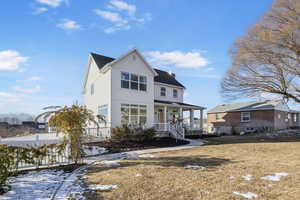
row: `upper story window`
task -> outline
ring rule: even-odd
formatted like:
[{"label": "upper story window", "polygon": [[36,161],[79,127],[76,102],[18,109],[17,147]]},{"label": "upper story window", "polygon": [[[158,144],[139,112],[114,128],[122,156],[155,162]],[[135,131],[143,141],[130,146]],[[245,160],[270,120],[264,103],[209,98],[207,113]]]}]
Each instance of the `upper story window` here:
[{"label": "upper story window", "polygon": [[173,90],[173,98],[178,98],[178,90],[174,89]]},{"label": "upper story window", "polygon": [[215,117],[217,121],[220,120],[221,120],[221,116],[220,113],[216,113],[215,116]]},{"label": "upper story window", "polygon": [[108,105],[102,105],[98,107],[98,115],[100,115],[100,117],[101,121],[99,122],[105,122],[107,121],[108,111]]},{"label": "upper story window", "polygon": [[147,91],[147,78],[146,76],[142,76],[126,72],[121,72],[121,88],[133,89],[134,90]]},{"label": "upper story window", "polygon": [[90,92],[92,96],[94,93],[94,84],[91,84]]},{"label": "upper story window", "polygon": [[160,95],[162,96],[166,96],[166,88],[165,87],[161,87],[160,90]]},{"label": "upper story window", "polygon": [[297,114],[292,115],[294,116],[294,122],[297,122]]},{"label": "upper story window", "polygon": [[251,120],[251,117],[250,112],[242,112],[241,115],[241,122],[247,122]]}]

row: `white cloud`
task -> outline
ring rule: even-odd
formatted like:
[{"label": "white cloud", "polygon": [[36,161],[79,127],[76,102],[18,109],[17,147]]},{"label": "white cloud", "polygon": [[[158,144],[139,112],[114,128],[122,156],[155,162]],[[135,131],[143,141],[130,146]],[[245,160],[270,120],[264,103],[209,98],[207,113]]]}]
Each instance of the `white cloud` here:
[{"label": "white cloud", "polygon": [[72,31],[80,29],[81,27],[76,21],[70,20],[69,19],[65,19],[64,21],[63,19],[63,23],[57,25],[58,27],[64,29],[64,30],[68,30]]},{"label": "white cloud", "polygon": [[39,85],[37,85],[31,88],[27,88],[19,86],[14,86],[13,88],[14,90],[22,93],[31,94],[39,92],[41,89]]},{"label": "white cloud", "polygon": [[53,7],[56,7],[60,6],[63,2],[67,2],[64,0],[37,0],[35,1],[41,4]]},{"label": "white cloud", "polygon": [[136,6],[131,4],[129,4],[123,1],[119,0],[111,0],[110,3],[109,7],[116,8],[118,10],[123,11],[127,11],[129,15],[134,16],[136,12]]},{"label": "white cloud", "polygon": [[149,51],[151,52],[146,52],[146,54],[149,58],[152,63],[160,65],[174,65],[178,67],[189,68],[197,68],[207,66],[209,63],[207,59],[202,56],[199,52],[191,52],[173,51],[167,52],[153,51]]},{"label": "white cloud", "polygon": [[21,64],[27,62],[29,58],[27,57],[21,56],[19,52],[12,50],[3,50],[5,51],[0,51],[0,71],[3,70],[8,70],[12,71],[13,70],[17,70],[19,69]]},{"label": "white cloud", "polygon": [[95,12],[98,15],[107,20],[111,22],[115,22],[125,24],[127,23],[127,20],[123,19],[119,14],[119,13],[107,11],[103,11],[103,10],[96,9]]},{"label": "white cloud", "polygon": [[143,24],[148,21],[149,21],[153,18],[152,17],[150,13],[145,13],[143,17],[136,17],[136,14],[137,8],[135,5],[126,3],[125,1],[119,0],[110,0],[110,1],[107,7],[112,11],[106,10],[102,10],[98,9],[94,10],[97,15],[108,21],[112,23],[111,27],[104,28],[104,32],[107,33],[112,33],[121,30],[129,30],[132,26],[134,24]]},{"label": "white cloud", "polygon": [[38,7],[37,9],[36,7],[34,14],[40,14],[45,12],[48,11],[48,8],[44,7]]},{"label": "white cloud", "polygon": [[5,92],[1,92],[0,90],[0,100],[3,102],[16,102],[20,100],[18,95],[10,93]]},{"label": "white cloud", "polygon": [[42,80],[42,77],[38,76],[33,76],[26,79],[22,80],[17,80],[17,82],[27,82],[38,81]]}]

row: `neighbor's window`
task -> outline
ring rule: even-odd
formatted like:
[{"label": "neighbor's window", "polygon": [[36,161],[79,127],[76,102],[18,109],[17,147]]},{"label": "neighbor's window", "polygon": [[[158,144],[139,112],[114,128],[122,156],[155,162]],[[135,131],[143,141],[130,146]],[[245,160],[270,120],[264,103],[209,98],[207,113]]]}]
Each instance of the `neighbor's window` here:
[{"label": "neighbor's window", "polygon": [[91,84],[91,91],[90,92],[92,96],[94,93],[94,84]]},{"label": "neighbor's window", "polygon": [[216,120],[221,120],[221,116],[220,113],[217,113],[215,114]]},{"label": "neighbor's window", "polygon": [[278,119],[282,118],[281,117],[281,114],[278,114]]},{"label": "neighbor's window", "polygon": [[173,90],[173,98],[178,98],[178,90],[174,89]]},{"label": "neighbor's window", "polygon": [[102,105],[98,107],[98,114],[102,116],[103,118],[103,120],[107,121],[108,115],[108,105]]},{"label": "neighbor's window", "polygon": [[241,115],[241,121],[243,122],[247,122],[251,120],[251,117],[250,112],[242,112]]},{"label": "neighbor's window", "polygon": [[161,97],[162,96],[166,96],[166,88],[165,87],[161,87],[160,92]]},{"label": "neighbor's window", "polygon": [[129,75],[130,77],[129,73],[125,72],[121,72],[121,88],[129,88]]},{"label": "neighbor's window", "polygon": [[146,105],[128,104],[121,104],[121,124],[124,125],[145,125],[147,120],[147,109]]}]

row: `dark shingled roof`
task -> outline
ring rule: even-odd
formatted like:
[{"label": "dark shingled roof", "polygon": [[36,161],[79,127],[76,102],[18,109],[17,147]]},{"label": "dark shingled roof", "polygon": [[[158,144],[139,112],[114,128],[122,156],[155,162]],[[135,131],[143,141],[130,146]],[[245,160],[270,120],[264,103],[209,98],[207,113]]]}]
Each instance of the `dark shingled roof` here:
[{"label": "dark shingled roof", "polygon": [[157,75],[154,79],[155,82],[158,82],[166,84],[173,85],[181,87],[185,88],[184,87],[181,83],[176,80],[176,78],[169,73],[168,72],[157,69],[153,69],[157,72],[158,76]]},{"label": "dark shingled roof", "polygon": [[194,107],[203,108],[203,107],[195,105],[185,103],[179,102],[166,101],[160,100],[154,100],[155,103],[168,104],[172,105],[183,106]]},{"label": "dark shingled roof", "polygon": [[93,53],[91,53],[91,55],[96,63],[99,69],[103,68],[106,64],[111,62],[116,59],[109,57],[108,57],[101,55]]},{"label": "dark shingled roof", "polygon": [[[162,70],[157,69],[153,69],[157,72],[158,76],[157,75],[154,79],[155,82],[158,82],[171,85],[182,87],[184,88],[184,87],[181,83],[176,80],[174,76],[173,76],[167,72]],[[115,60],[115,58],[113,58],[97,54],[93,53],[91,53],[91,55],[95,61],[99,69],[102,69],[106,64],[111,62]]]}]

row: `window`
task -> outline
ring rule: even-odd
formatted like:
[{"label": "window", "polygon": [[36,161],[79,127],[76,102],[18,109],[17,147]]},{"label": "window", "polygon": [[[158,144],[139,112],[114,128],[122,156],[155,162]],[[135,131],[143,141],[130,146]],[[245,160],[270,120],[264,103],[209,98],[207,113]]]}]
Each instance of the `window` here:
[{"label": "window", "polygon": [[178,98],[178,91],[175,89],[173,89],[173,98]]},{"label": "window", "polygon": [[282,118],[281,117],[281,114],[278,114],[278,119]]},{"label": "window", "polygon": [[121,104],[121,124],[124,125],[132,125],[136,126],[140,125],[141,126],[146,124],[147,120],[147,109],[146,105],[127,104]]},{"label": "window", "polygon": [[147,77],[145,76],[141,76],[134,74],[133,74],[126,72],[121,72],[121,88],[133,89],[134,90],[147,91]]},{"label": "window", "polygon": [[121,88],[129,88],[129,73],[125,72],[121,72]]},{"label": "window", "polygon": [[136,90],[138,90],[138,75],[133,74],[129,75],[131,76],[130,88]]},{"label": "window", "polygon": [[107,122],[108,112],[108,105],[102,105],[98,107],[98,115],[100,115],[103,119],[106,123]]},{"label": "window", "polygon": [[161,87],[160,92],[161,97],[162,96],[166,96],[166,88],[165,87]]},{"label": "window", "polygon": [[216,113],[215,117],[216,115],[216,120],[221,120],[221,118],[220,113]]},{"label": "window", "polygon": [[91,91],[90,92],[92,96],[94,93],[94,84],[91,84]]},{"label": "window", "polygon": [[295,114],[293,115],[294,119],[294,122],[297,122],[297,114]]},{"label": "window", "polygon": [[241,122],[246,122],[250,121],[251,117],[250,114],[250,112],[242,112],[241,115]]},{"label": "window", "polygon": [[142,91],[146,91],[147,89],[147,77],[145,76],[139,76],[139,89]]}]

